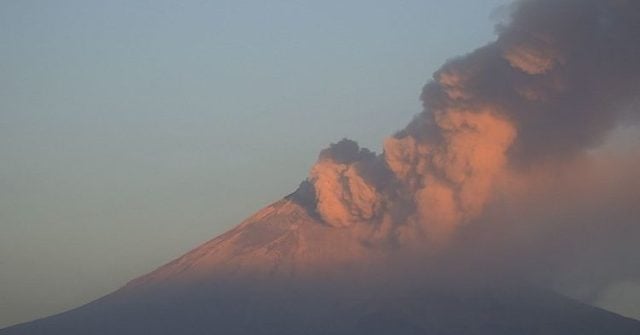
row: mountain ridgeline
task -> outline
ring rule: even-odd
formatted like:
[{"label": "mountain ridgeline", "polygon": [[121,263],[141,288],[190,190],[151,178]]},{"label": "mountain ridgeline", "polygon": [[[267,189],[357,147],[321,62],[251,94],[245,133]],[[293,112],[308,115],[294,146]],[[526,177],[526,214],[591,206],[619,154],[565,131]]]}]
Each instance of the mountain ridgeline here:
[{"label": "mountain ridgeline", "polygon": [[131,282],[120,290],[79,308],[54,316],[0,330],[1,335],[92,335],[175,334],[189,335],[212,334],[348,334],[352,335],[391,334],[396,335],[439,334],[513,335],[517,334],[598,335],[640,335],[640,322],[571,300],[549,291],[515,282],[471,279],[442,280],[446,277],[429,276],[429,269],[412,270],[394,257],[404,257],[401,248],[391,245],[371,245],[364,242],[368,232],[329,226],[317,218],[307,200],[295,194],[263,209],[235,228],[154,271]]},{"label": "mountain ridgeline", "polygon": [[588,293],[581,300],[589,302],[610,285],[628,279],[640,279],[640,265],[637,258],[640,234],[639,150],[619,160],[603,146],[620,125],[639,120],[640,72],[640,0],[519,0],[509,7],[509,16],[496,28],[497,40],[442,65],[422,89],[422,111],[405,127],[386,139],[379,155],[346,138],[322,151],[303,185],[291,195],[263,209],[233,229],[101,299],[65,313],[1,330],[0,335],[116,335],[150,334],[365,335],[378,334],[401,335],[640,335],[640,322],[559,295],[556,284],[563,281]]}]

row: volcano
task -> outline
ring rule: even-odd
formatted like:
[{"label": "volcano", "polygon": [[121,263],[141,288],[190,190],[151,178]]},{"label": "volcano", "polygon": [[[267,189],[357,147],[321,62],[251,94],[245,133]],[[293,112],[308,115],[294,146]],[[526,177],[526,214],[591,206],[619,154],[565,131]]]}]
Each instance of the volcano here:
[{"label": "volcano", "polygon": [[0,330],[1,335],[150,334],[394,334],[492,334],[625,335],[640,334],[640,322],[580,303],[552,292],[530,286],[514,283],[462,280],[454,282],[430,281],[409,272],[388,276],[383,269],[400,269],[389,264],[391,255],[399,251],[365,243],[363,232],[356,229],[331,227],[315,215],[308,201],[298,192],[259,211],[238,226],[150,273],[132,281],[119,290],[84,306],[61,314]]},{"label": "volcano", "polygon": [[382,153],[375,154],[347,138],[324,149],[298,191],[263,209],[233,229],[101,299],[62,314],[0,330],[0,335],[266,334],[521,335],[640,335],[640,322],[571,299],[551,290],[557,278],[576,276],[575,286],[596,292],[612,283],[640,276],[637,260],[639,211],[638,157],[618,162],[599,150],[618,127],[640,116],[638,105],[640,74],[640,1],[564,0],[516,0],[507,22],[498,26],[496,40],[464,56],[452,59],[439,69],[421,91],[422,111],[404,128],[385,140]]}]

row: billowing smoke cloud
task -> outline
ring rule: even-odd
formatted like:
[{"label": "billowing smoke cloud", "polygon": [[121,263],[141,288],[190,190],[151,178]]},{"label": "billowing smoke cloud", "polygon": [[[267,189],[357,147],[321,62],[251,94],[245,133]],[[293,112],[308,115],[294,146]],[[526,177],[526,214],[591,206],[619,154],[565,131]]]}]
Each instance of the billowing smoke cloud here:
[{"label": "billowing smoke cloud", "polygon": [[[347,226],[361,222],[384,221],[395,208],[411,209],[413,213],[402,216],[402,225],[408,220],[421,224],[427,232],[436,235],[477,218],[496,192],[497,180],[512,170],[525,169],[541,162],[568,160],[602,143],[608,133],[627,115],[632,115],[640,77],[640,2],[628,0],[533,0],[516,2],[509,22],[498,27],[498,37],[496,41],[465,56],[452,60],[441,68],[423,90],[422,97],[424,110],[403,130],[385,141],[383,154],[377,156],[347,139],[323,151],[317,164],[313,167],[310,178],[315,187],[318,213],[331,226]],[[389,173],[370,173],[369,170],[385,170]]]},{"label": "billowing smoke cloud", "polygon": [[310,177],[314,184],[318,201],[316,206],[317,210],[328,224],[339,227],[347,226],[354,222],[370,221],[380,212],[381,200],[375,186],[366,176],[363,170],[370,166],[376,158],[375,154],[366,149],[362,149],[353,141],[345,139],[322,151],[319,160],[311,171]]},{"label": "billowing smoke cloud", "polygon": [[[594,158],[590,150],[600,147],[619,124],[635,119],[640,112],[637,102],[640,96],[640,0],[523,0],[513,4],[508,22],[497,26],[497,40],[463,57],[451,60],[438,71],[422,91],[423,110],[408,126],[385,141],[383,154],[376,155],[346,139],[323,151],[309,178],[315,191],[317,214],[329,225],[339,227],[373,227],[395,242],[419,238],[437,246],[457,244],[452,239],[470,230],[478,230],[489,236],[503,235],[486,243],[507,247],[520,257],[543,265],[527,267],[544,271],[581,263],[581,258],[598,259],[604,264],[608,255],[620,257],[639,241],[619,234],[624,231],[638,232],[638,213],[631,210],[640,204],[637,170],[628,169],[639,160],[619,160],[601,169],[603,158]],[[617,277],[640,275],[610,268],[586,286],[601,286]],[[611,247],[610,232],[615,232],[621,246]],[[548,246],[549,252],[540,252],[541,246]]]}]

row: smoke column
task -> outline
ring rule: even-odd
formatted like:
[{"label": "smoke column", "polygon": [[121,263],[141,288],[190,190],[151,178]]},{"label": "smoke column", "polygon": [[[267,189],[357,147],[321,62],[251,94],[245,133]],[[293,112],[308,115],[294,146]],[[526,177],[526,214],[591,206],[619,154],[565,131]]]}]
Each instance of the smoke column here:
[{"label": "smoke column", "polygon": [[422,93],[423,110],[406,128],[385,140],[383,154],[376,155],[347,139],[323,150],[308,179],[314,186],[316,201],[315,210],[327,225],[339,227],[375,225],[390,238],[401,242],[419,235],[436,244],[444,243],[458,228],[479,220],[488,205],[504,192],[505,179],[517,177],[528,179],[527,172],[541,166],[552,170],[598,146],[620,122],[638,115],[637,102],[640,84],[640,2],[629,0],[529,0],[512,4],[509,21],[497,27],[498,37],[495,41],[468,54],[450,61],[437,71]]}]

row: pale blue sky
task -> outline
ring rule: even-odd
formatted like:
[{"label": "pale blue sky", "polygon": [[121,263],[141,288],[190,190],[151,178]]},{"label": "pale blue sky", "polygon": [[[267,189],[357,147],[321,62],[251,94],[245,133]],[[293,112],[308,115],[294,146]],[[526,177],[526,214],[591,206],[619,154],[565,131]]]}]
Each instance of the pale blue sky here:
[{"label": "pale blue sky", "polygon": [[421,87],[447,58],[465,53],[493,39],[496,9],[508,0],[304,1],[70,1],[9,0],[0,2],[0,264],[0,327],[77,306],[111,291],[236,224],[256,210],[296,189],[323,147],[346,136],[378,151],[384,137],[405,125],[420,110],[419,95]]}]

